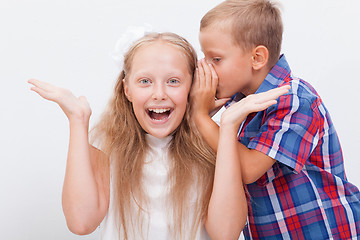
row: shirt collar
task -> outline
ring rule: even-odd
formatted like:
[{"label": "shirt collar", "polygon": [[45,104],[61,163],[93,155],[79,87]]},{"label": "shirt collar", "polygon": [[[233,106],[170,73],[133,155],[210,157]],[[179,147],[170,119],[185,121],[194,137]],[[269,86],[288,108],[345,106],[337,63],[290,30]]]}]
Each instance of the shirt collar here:
[{"label": "shirt collar", "polygon": [[161,138],[157,138],[149,134],[146,134],[145,137],[146,141],[151,148],[156,149],[160,149],[165,147],[169,144],[173,137],[172,135],[166,136],[168,137]]},{"label": "shirt collar", "polygon": [[285,55],[281,55],[277,63],[271,70],[255,93],[260,93],[265,92],[271,89],[278,87],[283,84],[286,78],[290,75],[291,71],[289,66],[285,57]]},{"label": "shirt collar", "polygon": [[[255,93],[261,93],[277,87],[281,85],[291,73],[291,71],[288,63],[284,54],[282,54],[279,59],[275,66],[272,68],[268,74]],[[233,102],[236,102],[242,99],[245,96],[241,93],[235,93],[231,98],[225,105],[226,108],[230,106]]]}]

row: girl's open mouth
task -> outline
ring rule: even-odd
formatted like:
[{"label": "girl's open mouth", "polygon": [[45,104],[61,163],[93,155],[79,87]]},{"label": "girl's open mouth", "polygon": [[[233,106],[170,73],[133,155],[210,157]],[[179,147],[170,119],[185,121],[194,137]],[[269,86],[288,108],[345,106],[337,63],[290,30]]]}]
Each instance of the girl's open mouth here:
[{"label": "girl's open mouth", "polygon": [[147,113],[152,120],[158,121],[162,121],[168,118],[173,110],[172,108],[150,108],[146,110]]}]

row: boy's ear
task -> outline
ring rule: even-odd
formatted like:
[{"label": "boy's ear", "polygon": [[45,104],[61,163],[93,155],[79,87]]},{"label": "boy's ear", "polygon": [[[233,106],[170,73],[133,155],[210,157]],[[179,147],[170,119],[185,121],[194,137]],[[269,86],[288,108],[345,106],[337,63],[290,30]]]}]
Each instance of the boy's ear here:
[{"label": "boy's ear", "polygon": [[127,98],[131,103],[132,99],[131,101],[131,95],[130,95],[128,87],[126,83],[125,79],[122,80],[123,83],[122,83],[124,86],[124,92]]},{"label": "boy's ear", "polygon": [[268,49],[264,46],[263,45],[259,45],[252,50],[252,66],[254,70],[259,70],[265,66],[267,65],[269,57],[269,53]]}]

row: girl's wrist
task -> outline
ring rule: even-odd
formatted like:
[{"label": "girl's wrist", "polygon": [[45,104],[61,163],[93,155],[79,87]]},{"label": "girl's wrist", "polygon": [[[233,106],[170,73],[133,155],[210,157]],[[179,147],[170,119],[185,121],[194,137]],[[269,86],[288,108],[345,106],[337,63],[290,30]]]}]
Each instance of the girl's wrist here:
[{"label": "girl's wrist", "polygon": [[238,129],[240,125],[240,123],[244,120],[246,116],[242,116],[240,115],[234,116],[230,114],[227,114],[226,110],[222,115],[220,119],[220,126],[222,126],[227,129]]},{"label": "girl's wrist", "polygon": [[83,123],[88,123],[91,115],[91,110],[87,111],[86,111],[82,109],[78,109],[77,111],[72,111],[68,113],[70,114],[66,114],[70,122]]},{"label": "girl's wrist", "polygon": [[89,120],[90,116],[80,115],[76,115],[78,116],[73,116],[69,117],[69,122],[70,126],[79,126],[88,127],[89,125]]},{"label": "girl's wrist", "polygon": [[239,126],[234,124],[224,124],[220,123],[219,133],[223,133],[227,132],[228,133],[232,133],[237,135],[238,130]]}]

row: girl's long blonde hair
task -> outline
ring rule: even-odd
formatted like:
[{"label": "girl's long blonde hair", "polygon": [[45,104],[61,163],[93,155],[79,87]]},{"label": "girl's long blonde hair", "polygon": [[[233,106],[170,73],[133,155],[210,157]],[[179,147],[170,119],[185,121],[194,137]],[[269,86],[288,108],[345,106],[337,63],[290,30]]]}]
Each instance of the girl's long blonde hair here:
[{"label": "girl's long blonde hair", "polygon": [[[158,41],[174,46],[186,57],[190,74],[194,76],[197,58],[196,53],[193,48],[184,38],[172,33],[150,33],[136,41],[124,56],[124,67],[116,83],[113,95],[99,122],[92,130],[93,140],[97,141],[101,140],[100,147],[105,154],[109,156],[113,175],[112,180],[117,223],[124,238],[128,239],[131,234],[129,230],[137,222],[141,226],[141,215],[145,212],[146,198],[143,187],[143,167],[148,146],[145,140],[145,133],[137,120],[133,111],[132,104],[125,96],[123,81],[131,71],[131,64],[137,50],[143,46],[148,46]],[[195,238],[199,224],[206,216],[213,183],[215,164],[215,154],[211,149],[201,138],[189,116],[190,108],[188,104],[183,120],[173,134],[169,147],[170,164],[171,168],[169,174],[169,186],[171,186],[169,198],[173,211],[169,216],[173,216],[174,225],[171,230],[175,239],[183,239],[184,233],[191,233],[191,239]],[[191,224],[191,229],[184,229],[187,224],[184,220],[190,214],[188,210],[189,202],[188,197],[192,195],[192,188],[196,188],[196,205],[194,215],[194,220]],[[132,202],[135,202],[138,208],[134,211]]]}]

